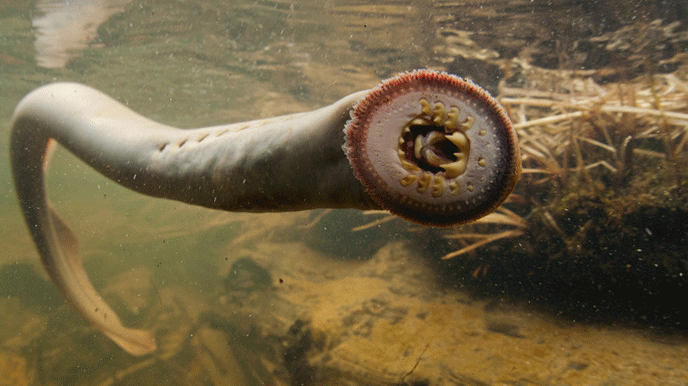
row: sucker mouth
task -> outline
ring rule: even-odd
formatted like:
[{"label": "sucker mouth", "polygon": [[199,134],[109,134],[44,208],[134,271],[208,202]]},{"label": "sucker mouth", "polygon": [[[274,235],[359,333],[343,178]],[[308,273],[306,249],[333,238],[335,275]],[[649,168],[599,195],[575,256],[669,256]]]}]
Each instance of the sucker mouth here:
[{"label": "sucker mouth", "polygon": [[345,130],[347,155],[357,176],[373,199],[382,207],[411,221],[431,226],[452,226],[472,221],[486,215],[502,203],[513,189],[521,173],[518,140],[506,112],[487,92],[471,82],[449,74],[425,70],[418,70],[391,78],[370,92],[355,108]]}]

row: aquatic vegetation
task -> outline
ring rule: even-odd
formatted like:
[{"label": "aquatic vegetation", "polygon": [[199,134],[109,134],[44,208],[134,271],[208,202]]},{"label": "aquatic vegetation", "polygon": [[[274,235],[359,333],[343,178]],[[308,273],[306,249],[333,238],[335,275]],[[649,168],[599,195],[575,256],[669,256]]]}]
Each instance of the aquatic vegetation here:
[{"label": "aquatic vegetation", "polygon": [[[670,190],[680,189],[685,183],[686,170],[682,165],[687,161],[688,123],[687,101],[688,83],[679,79],[674,73],[642,77],[633,82],[599,85],[590,77],[578,77],[573,73],[552,71],[542,74],[543,70],[523,69],[534,73],[528,76],[537,77],[536,73],[543,75],[538,83],[519,88],[509,87],[506,82],[502,83],[500,99],[510,113],[521,138],[521,149],[523,153],[524,173],[532,175],[527,182],[536,186],[553,180],[564,193],[568,184],[595,191],[610,188],[629,187],[629,177],[639,176],[646,178],[644,171],[653,170],[661,161],[662,173]],[[551,78],[549,82],[541,79]]]},{"label": "aquatic vegetation", "polygon": [[528,227],[526,220],[507,208],[502,206],[492,213],[484,217],[473,223],[453,229],[453,232],[445,235],[444,238],[452,240],[459,240],[463,243],[463,247],[453,252],[446,254],[442,257],[443,260],[454,258],[462,255],[498,240],[512,238],[520,236],[525,232]]}]

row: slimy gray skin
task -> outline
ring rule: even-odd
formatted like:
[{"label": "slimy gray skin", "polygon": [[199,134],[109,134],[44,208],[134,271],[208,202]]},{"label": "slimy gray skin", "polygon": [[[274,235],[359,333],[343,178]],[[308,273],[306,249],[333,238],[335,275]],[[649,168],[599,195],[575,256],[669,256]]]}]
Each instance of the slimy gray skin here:
[{"label": "slimy gray skin", "polygon": [[[521,171],[516,137],[503,110],[490,96],[476,86],[457,77],[421,69],[395,77],[372,90],[354,93],[328,106],[310,112],[214,127],[184,130],[153,122],[95,89],[75,83],[55,83],[35,89],[20,102],[12,117],[10,155],[15,186],[23,213],[45,269],[58,288],[83,317],[133,356],[153,353],[156,347],[152,332],[125,327],[92,286],[83,268],[76,236],[49,205],[44,177],[52,147],[57,143],[112,180],[138,193],[226,211],[269,212],[330,208],[386,209],[411,221],[434,226],[450,226],[474,220],[494,210],[513,189]],[[396,97],[404,101],[402,106],[393,106]],[[428,111],[428,103],[433,103],[434,112]],[[473,95],[463,95],[464,87]]]},{"label": "slimy gray skin", "polygon": [[[102,174],[128,188],[147,195],[177,200],[214,209],[257,212],[299,210],[323,207],[371,209],[377,207],[365,193],[364,188],[351,172],[351,167],[342,149],[344,139],[342,131],[352,107],[365,93],[353,94],[329,106],[307,113],[214,127],[189,130],[176,129],[145,118],[104,94],[87,86],[73,83],[55,83],[40,88],[27,95],[16,108],[12,125],[12,157],[18,184],[24,180],[27,173],[40,174],[38,155],[43,153],[49,139],[53,139]],[[41,148],[39,153],[21,148]],[[305,184],[314,184],[316,188],[306,189]]]},{"label": "slimy gray skin", "polygon": [[16,189],[25,218],[46,270],[68,300],[88,320],[133,355],[147,354],[156,349],[149,332],[124,328],[116,315],[103,301],[89,282],[76,249],[76,237],[51,208],[46,196],[44,172],[51,142],[56,141],[96,170],[127,188],[151,196],[172,199],[210,208],[234,211],[290,211],[324,207],[369,209],[378,208],[355,177],[342,147],[344,143],[343,129],[353,105],[362,97],[361,93],[352,94],[330,106],[307,113],[231,125],[191,130],[177,129],[148,120],[96,89],[74,83],[55,83],[40,88],[27,95],[16,108],[11,126],[11,159]]}]

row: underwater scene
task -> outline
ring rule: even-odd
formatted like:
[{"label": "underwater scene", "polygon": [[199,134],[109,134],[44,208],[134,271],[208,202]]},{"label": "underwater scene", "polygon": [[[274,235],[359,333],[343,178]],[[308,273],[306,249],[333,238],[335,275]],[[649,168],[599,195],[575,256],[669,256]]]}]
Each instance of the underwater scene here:
[{"label": "underwater scene", "polygon": [[[688,385],[688,1],[607,0],[408,1],[325,0],[0,0],[0,385]],[[387,196],[372,192],[382,178],[360,178],[374,163],[353,148],[362,140],[343,126],[360,108],[384,109],[394,98],[381,97],[375,104],[363,98],[388,86],[431,78],[432,83],[453,82],[480,97],[458,110],[420,98],[417,108],[424,112],[410,117],[393,155],[408,174],[397,185],[428,197],[474,192],[474,184],[452,185],[475,176],[475,194],[483,193],[481,174],[473,175],[472,162],[485,168],[508,166],[494,201],[441,224],[429,203],[414,206],[419,216],[406,216],[410,209],[385,206]],[[477,126],[518,135],[518,145],[504,138],[496,147],[510,149],[508,160],[496,162],[476,147],[485,131],[471,130],[474,120],[465,110],[499,112],[494,122],[475,116]],[[155,149],[139,175],[122,173],[146,154],[133,129],[152,130]],[[75,82],[91,87],[44,88],[32,102],[20,102],[31,91],[54,82]],[[211,186],[234,200],[229,205],[201,197]],[[236,161],[212,144],[224,141],[249,158]],[[333,128],[333,143],[310,139],[317,128]],[[210,162],[243,164],[220,178]],[[281,140],[285,131],[305,138],[298,147]],[[41,177],[44,165],[48,202],[31,195],[43,194]],[[70,138],[69,127],[99,130]],[[165,185],[176,174],[187,184]],[[52,151],[45,132],[60,143]],[[352,162],[334,169],[334,158]],[[268,162],[282,155],[294,163]],[[435,174],[414,174],[421,167]]]}]

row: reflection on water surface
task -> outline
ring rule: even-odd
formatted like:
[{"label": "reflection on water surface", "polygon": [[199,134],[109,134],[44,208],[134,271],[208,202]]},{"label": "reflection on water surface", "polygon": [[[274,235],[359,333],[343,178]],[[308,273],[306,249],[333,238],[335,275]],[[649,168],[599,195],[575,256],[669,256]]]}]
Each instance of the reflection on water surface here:
[{"label": "reflection on water surface", "polygon": [[[195,127],[313,109],[398,72],[423,67],[447,70],[475,80],[499,97],[519,129],[525,174],[505,208],[488,221],[450,230],[422,229],[379,214],[342,211],[259,215],[214,212],[138,196],[97,175],[67,153],[58,149],[47,180],[53,202],[79,235],[86,268],[99,291],[129,325],[154,330],[161,349],[154,357],[131,358],[80,319],[46,281],[14,198],[6,150],[0,151],[2,254],[0,258],[0,313],[13,316],[0,320],[0,385],[229,384],[395,385],[490,384],[686,384],[686,275],[688,106],[686,4],[675,0],[660,7],[646,0],[626,6],[617,2],[386,2],[164,1],[105,2],[98,12],[75,2],[28,4],[11,0],[0,4],[0,68],[3,90],[0,108],[6,134],[13,106],[32,88],[57,80],[79,81],[99,88],[153,119],[181,127]],[[81,43],[48,60],[39,41],[63,42],[65,37]],[[43,32],[49,16],[58,21],[62,14],[57,32]],[[5,133],[0,149],[8,149]]]},{"label": "reflection on water surface", "polygon": [[35,47],[36,51],[36,64],[41,67],[48,68],[63,68],[69,60],[77,56],[80,50],[87,47],[90,42],[97,36],[97,27],[112,15],[121,12],[123,8],[131,0],[119,0],[83,1],[39,0],[36,5],[39,15],[31,21],[36,31]]}]

